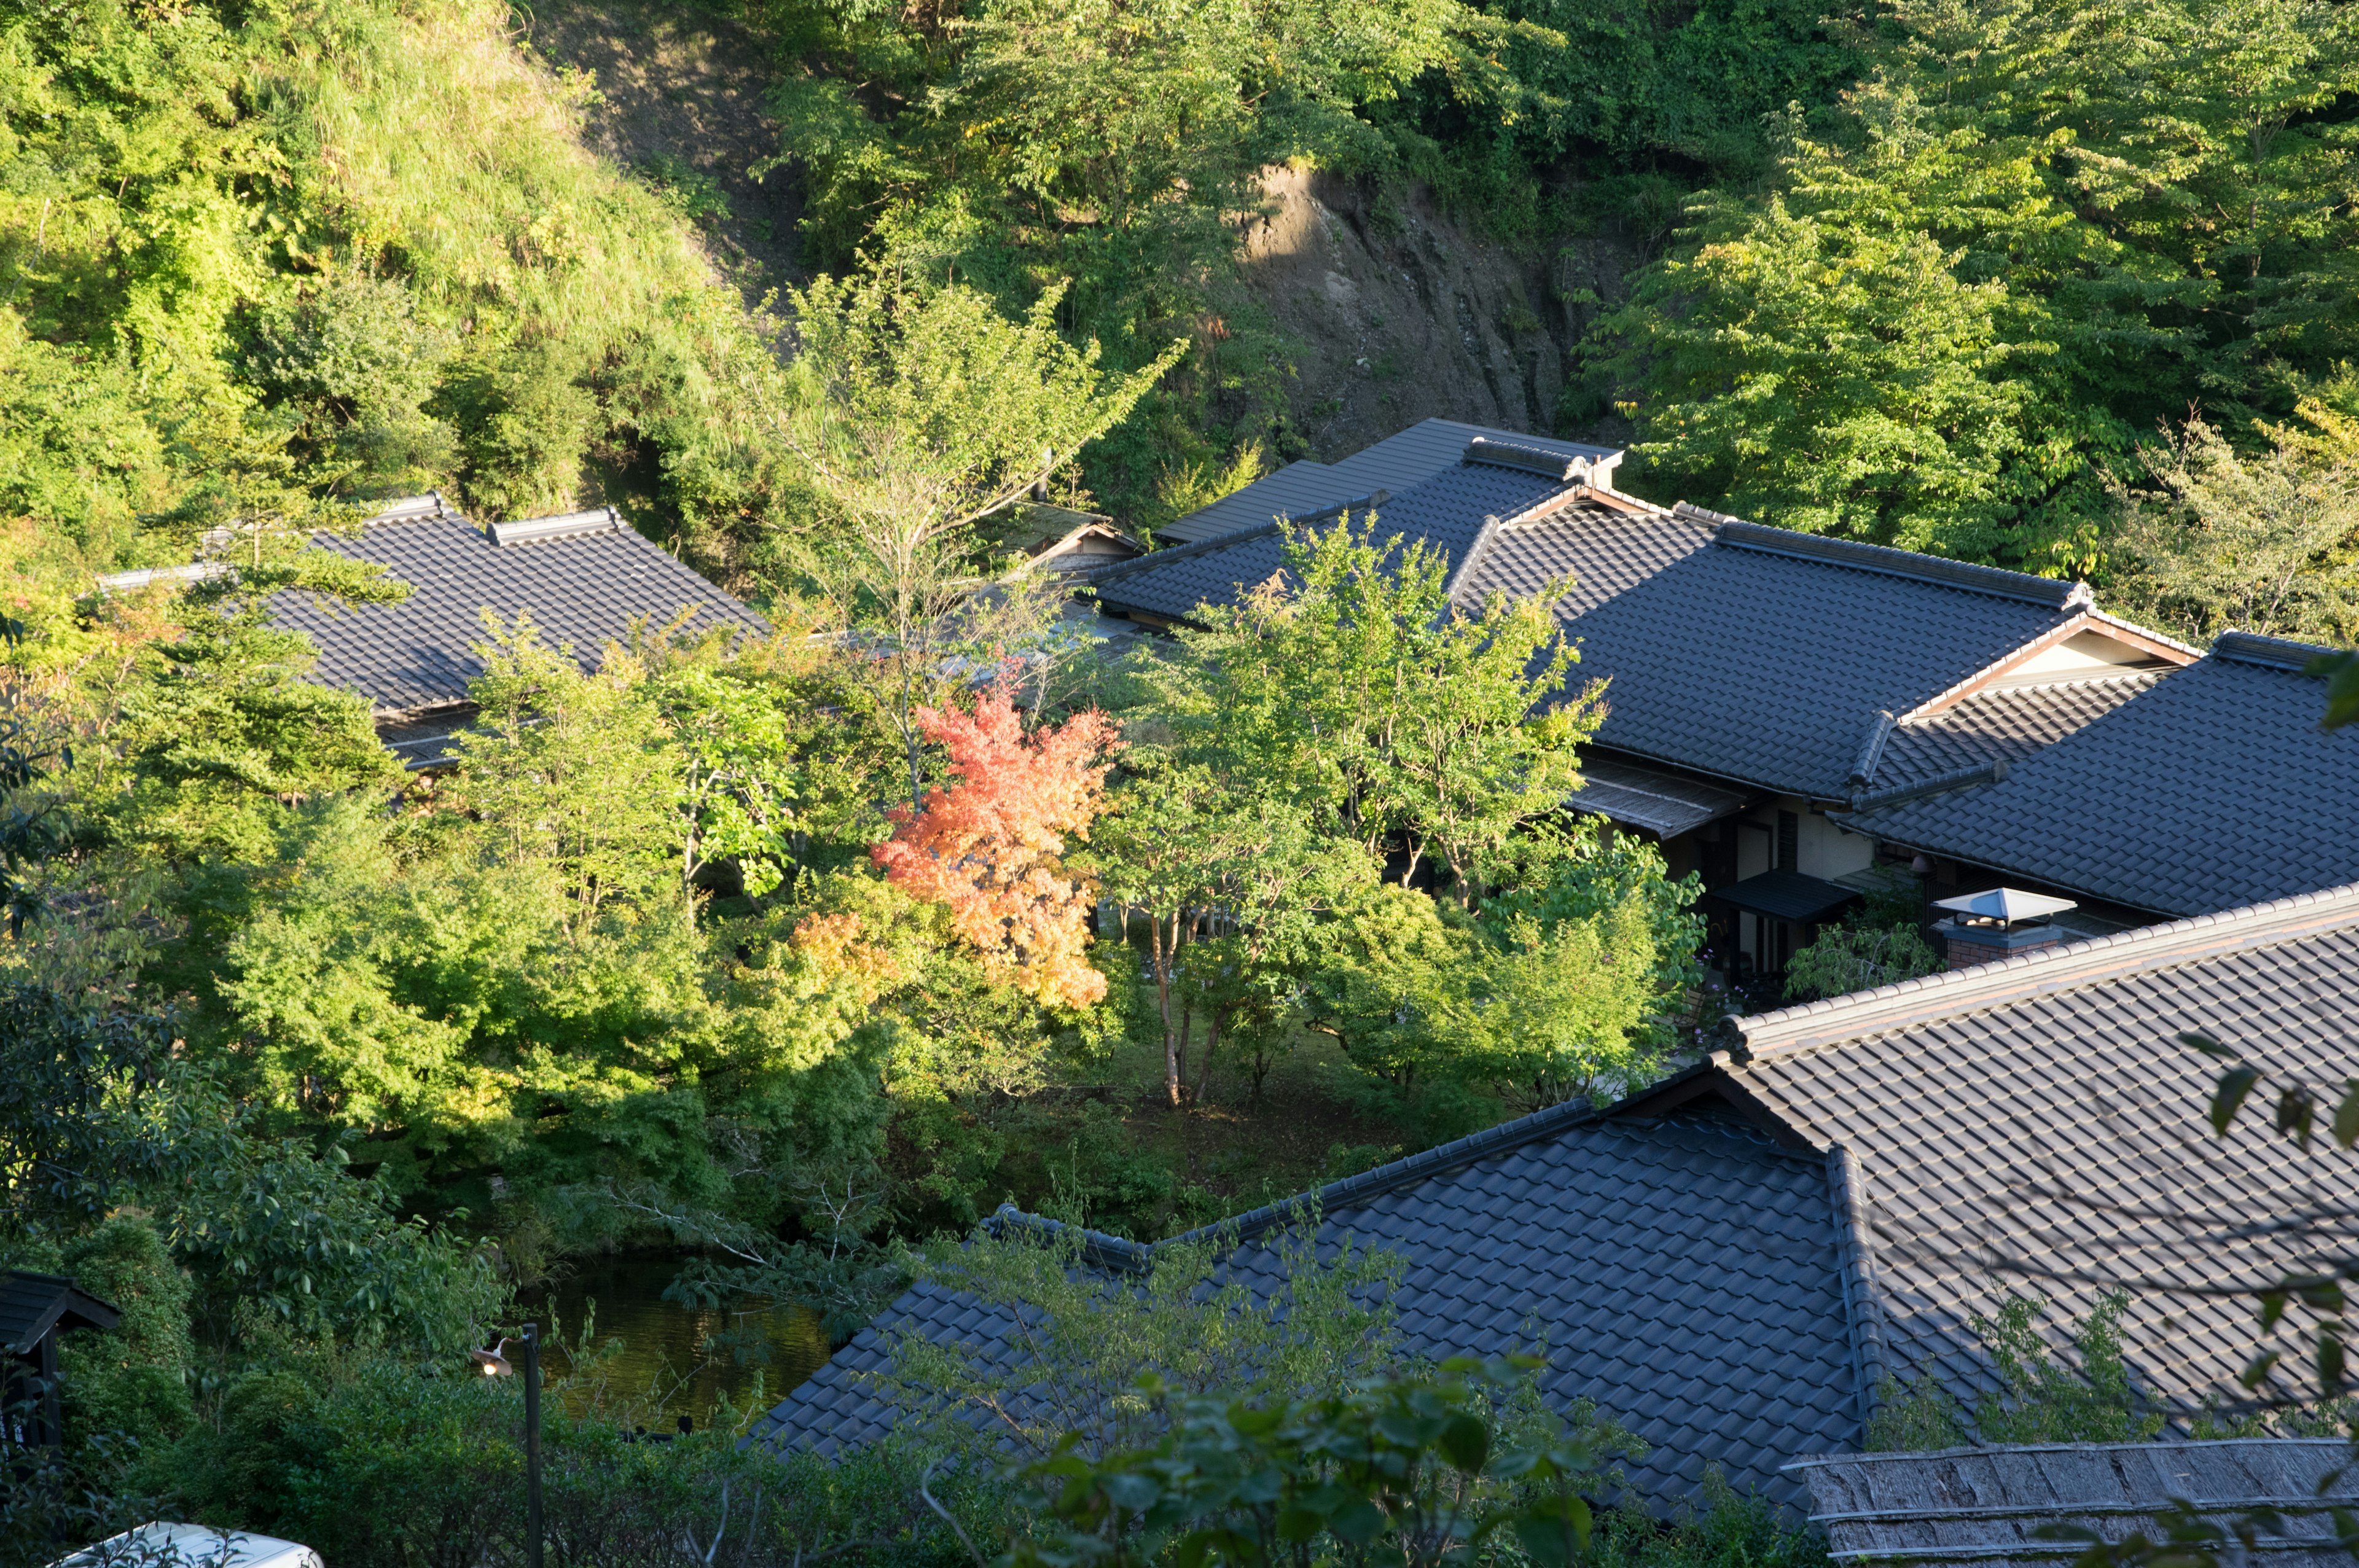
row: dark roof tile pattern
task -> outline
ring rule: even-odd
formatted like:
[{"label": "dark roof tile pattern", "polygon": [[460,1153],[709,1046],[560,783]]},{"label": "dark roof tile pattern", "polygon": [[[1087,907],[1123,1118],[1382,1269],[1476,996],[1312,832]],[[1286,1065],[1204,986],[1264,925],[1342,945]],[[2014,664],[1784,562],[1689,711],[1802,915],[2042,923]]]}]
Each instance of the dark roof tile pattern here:
[{"label": "dark roof tile pattern", "polygon": [[2214,655],[2182,669],[2013,766],[2003,782],[1920,800],[1854,819],[1855,825],[1899,845],[1992,867],[2138,909],[2184,915],[2234,907],[2359,879],[2359,730],[2324,731],[2322,683],[2283,667]]},{"label": "dark roof tile pattern", "polygon": [[1619,449],[1435,417],[1428,418],[1332,465],[1332,472],[1354,490],[1387,489],[1398,492],[1457,463],[1469,443],[1478,438],[1611,465],[1620,458]]},{"label": "dark roof tile pattern", "polygon": [[1970,1319],[1994,1311],[2010,1287],[2051,1296],[2059,1316],[2085,1314],[2109,1281],[2134,1287],[2124,1335],[2140,1385],[2182,1413],[2232,1385],[2256,1347],[2251,1301],[2166,1289],[2169,1283],[2217,1286],[2272,1278],[2299,1256],[2267,1231],[2231,1239],[2230,1227],[2288,1215],[2349,1170],[2339,1150],[2304,1155],[2252,1110],[2219,1140],[2204,1117],[2222,1065],[2177,1044],[2180,1031],[2206,1031],[2274,1074],[2337,1082],[2359,1057],[2359,888],[2345,888],[2103,938],[1741,1021],[1751,1060],[1725,1065],[1726,1078],[1815,1146],[1844,1146],[1864,1186],[1888,1365],[1903,1371],[1931,1364],[1961,1390],[1984,1383]]},{"label": "dark roof tile pattern", "polygon": [[1015,1325],[1007,1316],[987,1310],[968,1295],[920,1281],[897,1297],[874,1325],[863,1329],[755,1425],[754,1439],[782,1448],[809,1447],[828,1458],[882,1438],[905,1418],[895,1403],[879,1390],[875,1378],[890,1368],[893,1336],[916,1325],[930,1343],[959,1347],[979,1366],[1013,1366],[1016,1354],[1010,1343]]},{"label": "dark roof tile pattern", "polygon": [[1747,547],[1717,538],[1711,547],[1691,550],[1618,597],[1564,611],[1582,644],[1582,676],[1612,677],[1599,744],[1809,797],[1843,799],[1859,745],[1879,711],[1908,712],[2073,618],[2075,607],[2052,607],[1947,581],[1900,576],[1880,563],[1857,566]]},{"label": "dark roof tile pattern", "polygon": [[321,651],[310,680],[368,697],[381,710],[422,709],[462,702],[484,666],[472,649],[488,639],[483,618],[487,608],[508,622],[527,611],[547,645],[570,647],[585,669],[593,668],[606,643],[627,641],[634,621],[650,620],[659,627],[692,609],[688,631],[733,628],[760,636],[769,630],[759,615],[628,527],[497,548],[480,529],[453,514],[375,523],[356,535],[321,535],[315,544],[353,558],[379,562],[413,589],[409,599],[397,604],[340,608],[292,592],[275,597],[270,611],[279,625],[308,633]]},{"label": "dark roof tile pattern", "polygon": [[[1586,1398],[1647,1441],[1650,1453],[1628,1468],[1638,1489],[1658,1498],[1689,1494],[1715,1465],[1737,1487],[1796,1501],[1777,1468],[1789,1457],[1858,1443],[1860,1405],[1825,1162],[1782,1151],[1735,1127],[1673,1119],[1647,1127],[1592,1122],[1324,1217],[1321,1241],[1392,1250],[1408,1263],[1397,1301],[1408,1342],[1429,1356],[1547,1349],[1541,1390],[1559,1408]],[[1258,1242],[1232,1256],[1232,1267],[1267,1289],[1278,1279],[1277,1252]]]},{"label": "dark roof tile pattern", "polygon": [[[1283,571],[1283,541],[1274,523],[1146,557],[1104,570],[1095,579],[1102,604],[1177,621],[1191,618],[1201,603],[1224,601]],[[1460,463],[1392,496],[1374,512],[1375,535],[1427,541],[1457,567],[1482,532],[1485,517],[1517,515],[1571,487],[1564,481],[1527,470],[1478,463]]]},{"label": "dark roof tile pattern", "polygon": [[[1857,1443],[1860,1410],[1832,1191],[1823,1161],[1777,1148],[1746,1128],[1695,1119],[1622,1125],[1574,1106],[1557,1108],[1331,1187],[1321,1195],[1321,1249],[1329,1255],[1345,1240],[1398,1254],[1407,1269],[1397,1300],[1408,1343],[1429,1356],[1547,1349],[1542,1391],[1560,1407],[1588,1398],[1653,1445],[1629,1470],[1634,1484],[1656,1496],[1687,1493],[1716,1465],[1737,1485],[1798,1502],[1797,1488],[1776,1472],[1785,1459]],[[884,1434],[896,1418],[869,1378],[890,1356],[887,1336],[867,1329],[765,1418],[759,1438],[831,1454]],[[1008,1327],[966,1299],[921,1284],[897,1300],[884,1321],[942,1340],[963,1336],[986,1357],[1004,1356]],[[1234,1222],[1227,1267],[1264,1292],[1277,1287],[1284,1268],[1269,1230],[1289,1212],[1278,1207]],[[1147,1250],[1110,1240],[1104,1248],[1115,1266]]]},{"label": "dark roof tile pattern", "polygon": [[1299,517],[1377,489],[1401,493],[1457,464],[1470,442],[1478,438],[1594,461],[1618,460],[1617,449],[1430,417],[1332,465],[1298,460],[1164,527],[1164,539],[1186,544],[1267,524],[1278,514]]},{"label": "dark roof tile pattern", "polygon": [[2168,672],[2141,670],[2112,676],[2035,685],[1993,687],[1969,696],[1945,710],[1895,727],[1866,784],[1871,790],[1899,786],[2000,760],[2012,765],[2072,734],[2151,687]]},{"label": "dark roof tile pattern", "polygon": [[[1561,503],[1543,512],[1547,490],[1518,497],[1480,495],[1506,471],[1467,462],[1396,497],[1376,512],[1379,531],[1427,537],[1451,557],[1454,601],[1471,605],[1495,591],[1522,596],[1571,579],[1554,609],[1581,643],[1577,680],[1612,676],[1599,744],[1726,779],[1821,799],[1844,799],[1862,739],[1880,710],[1907,713],[1951,689],[2081,614],[2088,597],[2083,587],[1869,546],[1788,534],[1683,506],[1668,512],[1621,495],[1564,485]],[[1128,562],[1102,584],[1104,603],[1176,620],[1270,578],[1282,563],[1274,526]],[[1502,520],[1485,534],[1484,515]]]},{"label": "dark roof tile pattern", "polygon": [[1632,589],[1666,568],[1712,543],[1712,527],[1649,506],[1582,488],[1551,511],[1502,527],[1454,589],[1458,603],[1472,606],[1495,592],[1519,598],[1570,580],[1571,588],[1556,603],[1560,617],[1575,617]]},{"label": "dark roof tile pattern", "polygon": [[1352,494],[1348,481],[1337,477],[1330,466],[1308,460],[1294,462],[1160,529],[1161,539],[1188,544],[1267,524],[1277,515],[1299,515],[1328,507]]}]

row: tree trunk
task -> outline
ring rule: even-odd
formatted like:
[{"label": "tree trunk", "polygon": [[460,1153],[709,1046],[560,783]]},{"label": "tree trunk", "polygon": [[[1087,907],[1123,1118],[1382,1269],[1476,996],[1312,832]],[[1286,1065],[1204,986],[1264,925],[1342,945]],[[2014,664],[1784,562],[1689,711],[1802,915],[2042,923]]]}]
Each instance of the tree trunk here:
[{"label": "tree trunk", "polygon": [[1223,1022],[1223,1010],[1214,1007],[1209,1013],[1206,1044],[1191,1098],[1197,1104],[1202,1104],[1215,1056]]},{"label": "tree trunk", "polygon": [[1171,917],[1170,945],[1167,950],[1160,913],[1150,913],[1151,951],[1157,981],[1158,1011],[1163,1026],[1166,1064],[1167,1091],[1170,1105],[1176,1108],[1180,1103],[1180,1044],[1172,1012],[1171,973],[1180,939],[1180,917],[1176,909]]}]

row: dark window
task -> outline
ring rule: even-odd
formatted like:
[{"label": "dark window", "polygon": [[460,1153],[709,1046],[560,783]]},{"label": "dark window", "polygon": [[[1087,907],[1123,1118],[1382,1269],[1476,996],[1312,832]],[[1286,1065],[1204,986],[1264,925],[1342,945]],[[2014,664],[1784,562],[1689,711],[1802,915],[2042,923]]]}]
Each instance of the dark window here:
[{"label": "dark window", "polygon": [[1777,814],[1776,868],[1792,871],[1799,870],[1799,818],[1796,813],[1781,811]]},{"label": "dark window", "polygon": [[1700,857],[1703,883],[1707,889],[1723,887],[1737,880],[1737,828],[1734,823],[1718,825],[1715,838],[1700,845]]}]

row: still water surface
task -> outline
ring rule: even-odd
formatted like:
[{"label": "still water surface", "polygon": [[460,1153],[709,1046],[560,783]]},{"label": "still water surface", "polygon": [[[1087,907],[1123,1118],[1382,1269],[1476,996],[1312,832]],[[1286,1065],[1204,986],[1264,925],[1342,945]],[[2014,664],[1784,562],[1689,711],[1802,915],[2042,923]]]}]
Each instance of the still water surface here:
[{"label": "still water surface", "polygon": [[[597,1367],[606,1401],[627,1400],[645,1407],[636,1418],[651,1429],[669,1428],[677,1415],[689,1415],[702,1428],[724,1394],[742,1408],[754,1394],[758,1377],[762,1400],[773,1402],[826,1362],[830,1349],[817,1315],[797,1305],[754,1311],[690,1309],[661,1296],[683,1261],[670,1256],[630,1256],[590,1262],[549,1289],[526,1293],[523,1307],[540,1315],[549,1377],[565,1377],[573,1347],[594,1313],[592,1345],[602,1350],[622,1341]],[[591,1396],[584,1389],[569,1399],[578,1410]]]}]

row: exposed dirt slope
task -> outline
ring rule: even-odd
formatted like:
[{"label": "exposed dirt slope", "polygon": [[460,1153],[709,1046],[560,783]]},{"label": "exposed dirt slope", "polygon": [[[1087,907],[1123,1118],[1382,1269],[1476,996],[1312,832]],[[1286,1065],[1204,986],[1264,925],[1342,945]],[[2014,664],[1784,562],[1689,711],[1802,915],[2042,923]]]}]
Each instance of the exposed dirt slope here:
[{"label": "exposed dirt slope", "polygon": [[[1552,428],[1572,347],[1594,308],[1568,302],[1582,294],[1613,299],[1636,258],[1593,240],[1526,254],[1471,235],[1418,194],[1392,200],[1331,176],[1279,168],[1268,177],[1266,211],[1244,232],[1245,285],[1297,345],[1292,421],[1321,459],[1338,459],[1430,415],[1535,432]],[[660,177],[670,159],[710,179],[727,201],[732,216],[701,225],[716,261],[755,299],[765,289],[799,279],[795,232],[800,207],[788,170],[755,182],[745,170],[778,151],[777,128],[763,107],[771,79],[760,42],[724,16],[651,0],[554,0],[537,12],[532,40],[553,63],[592,71],[601,99],[590,114],[591,142],[605,156]],[[1618,433],[1611,422],[1575,434],[1610,442]]]},{"label": "exposed dirt slope", "polygon": [[796,238],[800,211],[791,174],[781,169],[764,181],[752,180],[745,171],[778,150],[777,127],[765,112],[765,95],[772,81],[762,43],[731,21],[692,6],[667,5],[649,0],[560,0],[533,13],[532,42],[553,63],[592,72],[601,101],[590,112],[590,144],[610,158],[663,178],[666,160],[675,160],[716,185],[731,215],[700,224],[719,264],[756,297],[765,289],[797,279]]},{"label": "exposed dirt slope", "polygon": [[[1245,230],[1246,284],[1299,343],[1294,415],[1320,458],[1332,461],[1427,416],[1440,416],[1513,429],[1548,432],[1553,426],[1573,343],[1586,329],[1594,308],[1569,303],[1583,290],[1606,300],[1618,295],[1634,259],[1598,241],[1560,247],[1550,260],[1518,254],[1494,242],[1473,239],[1419,196],[1380,203],[1359,186],[1328,176],[1280,168],[1267,177],[1268,211]],[[1575,434],[1613,439],[1610,426]]]}]

